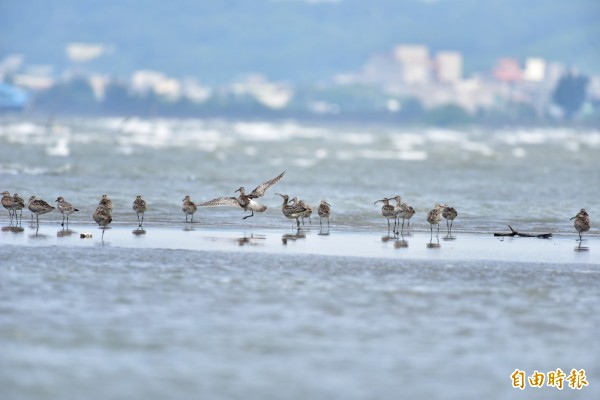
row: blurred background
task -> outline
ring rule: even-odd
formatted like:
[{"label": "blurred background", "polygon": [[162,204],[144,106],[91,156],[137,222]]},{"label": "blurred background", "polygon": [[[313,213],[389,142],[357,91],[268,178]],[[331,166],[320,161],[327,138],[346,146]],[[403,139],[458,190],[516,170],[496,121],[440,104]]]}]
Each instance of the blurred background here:
[{"label": "blurred background", "polygon": [[369,120],[431,125],[478,124],[537,124],[570,123],[599,125],[600,119],[600,24],[600,3],[594,0],[559,1],[555,0],[380,0],[263,0],[241,1],[124,1],[34,0],[26,2],[2,1],[0,9],[0,110],[43,115],[174,117],[287,118],[327,120]]}]

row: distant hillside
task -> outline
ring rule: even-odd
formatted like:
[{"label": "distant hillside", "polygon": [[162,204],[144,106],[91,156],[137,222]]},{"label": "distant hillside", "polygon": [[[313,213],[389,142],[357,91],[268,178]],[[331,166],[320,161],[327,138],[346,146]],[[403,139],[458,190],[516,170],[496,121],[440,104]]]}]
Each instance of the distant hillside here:
[{"label": "distant hillside", "polygon": [[273,79],[304,82],[330,78],[334,73],[358,70],[370,54],[389,50],[397,43],[427,43],[433,50],[444,49],[458,50],[464,52],[467,71],[488,70],[499,56],[539,56],[577,66],[585,72],[600,73],[600,0],[370,0],[218,0],[144,1],[122,0],[27,0],[29,1],[0,1],[0,57],[10,53],[23,53],[28,64],[54,64],[60,69],[68,65],[64,49],[68,42],[94,42],[114,45],[114,52],[93,62],[89,68],[102,72],[122,76],[140,68],[157,69],[178,77],[192,76],[208,83],[220,83],[242,73],[254,72],[263,73]]}]

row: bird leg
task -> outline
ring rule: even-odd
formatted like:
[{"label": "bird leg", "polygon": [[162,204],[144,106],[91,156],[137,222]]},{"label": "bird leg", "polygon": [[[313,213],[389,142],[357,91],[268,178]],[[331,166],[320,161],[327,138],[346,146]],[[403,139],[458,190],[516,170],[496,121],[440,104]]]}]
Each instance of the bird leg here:
[{"label": "bird leg", "polygon": [[244,220],[248,218],[253,216],[254,214],[253,210],[251,214],[252,215],[248,215],[242,218]]}]

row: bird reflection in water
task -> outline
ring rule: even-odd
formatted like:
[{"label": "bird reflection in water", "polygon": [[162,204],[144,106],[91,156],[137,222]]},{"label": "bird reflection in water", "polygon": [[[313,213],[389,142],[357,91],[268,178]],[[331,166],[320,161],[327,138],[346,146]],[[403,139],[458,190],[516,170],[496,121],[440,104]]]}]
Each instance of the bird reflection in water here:
[{"label": "bird reflection in water", "polygon": [[432,237],[429,243],[427,243],[426,247],[429,249],[434,249],[441,248],[441,244],[439,242],[439,238],[436,238],[435,242]]},{"label": "bird reflection in water", "polygon": [[329,231],[329,227],[325,227],[320,229],[318,235],[323,236],[329,236],[330,232]]},{"label": "bird reflection in water", "polygon": [[263,239],[264,241],[267,237],[264,235],[258,235],[252,234],[249,236],[244,235],[243,237],[233,239],[240,247],[242,246],[249,245],[253,246],[264,245]]},{"label": "bird reflection in water", "polygon": [[282,241],[283,245],[287,245],[289,240],[290,241],[295,241],[299,239],[305,239],[306,237],[306,232],[299,228],[295,234],[286,234],[282,235]]},{"label": "bird reflection in water", "polygon": [[57,232],[57,237],[68,237],[77,232],[75,232],[69,229],[62,229],[58,231]]},{"label": "bird reflection in water", "polygon": [[381,237],[381,242],[386,243],[390,241],[392,241],[396,239],[396,237],[391,235],[390,235],[389,231],[388,234]]},{"label": "bird reflection in water", "polygon": [[144,235],[146,234],[146,230],[141,227],[135,228],[137,229],[132,230],[132,234],[135,236],[139,236]]},{"label": "bird reflection in water", "polygon": [[589,251],[589,247],[587,246],[582,246],[582,241],[579,241],[578,245],[574,248],[574,251],[577,252],[585,252]]},{"label": "bird reflection in water", "polygon": [[24,231],[24,228],[20,226],[4,226],[0,228],[2,232],[7,232],[20,233]]},{"label": "bird reflection in water", "polygon": [[443,240],[446,241],[452,241],[456,240],[456,236],[452,236],[450,232],[444,237],[443,236]]},{"label": "bird reflection in water", "polygon": [[394,242],[394,248],[398,249],[403,248],[408,248],[409,246],[409,242],[406,240],[402,238],[403,239],[399,239]]}]

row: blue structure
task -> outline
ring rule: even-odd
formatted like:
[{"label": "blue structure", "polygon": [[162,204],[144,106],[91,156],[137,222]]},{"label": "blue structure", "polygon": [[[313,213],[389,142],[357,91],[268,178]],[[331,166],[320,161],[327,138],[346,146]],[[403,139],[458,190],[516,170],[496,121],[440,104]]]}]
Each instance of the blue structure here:
[{"label": "blue structure", "polygon": [[27,106],[28,100],[28,96],[27,92],[20,88],[10,84],[0,82],[0,111],[21,111]]}]

